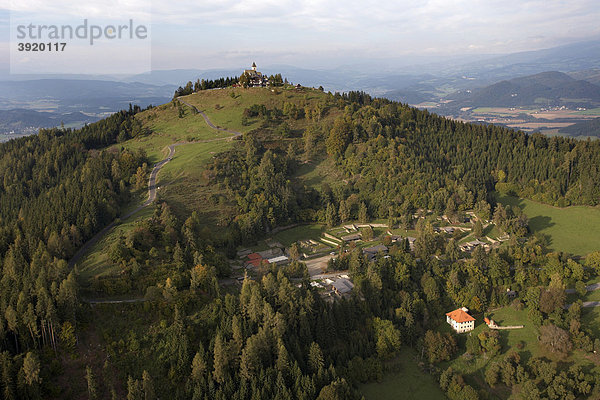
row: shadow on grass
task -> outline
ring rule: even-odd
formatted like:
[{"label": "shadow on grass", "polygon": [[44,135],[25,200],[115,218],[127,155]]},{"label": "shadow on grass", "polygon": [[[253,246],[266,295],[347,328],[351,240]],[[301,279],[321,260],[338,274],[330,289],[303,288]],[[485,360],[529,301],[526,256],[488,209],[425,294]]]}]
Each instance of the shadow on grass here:
[{"label": "shadow on grass", "polygon": [[538,216],[531,218],[529,221],[529,226],[533,228],[535,231],[539,230],[543,230],[551,227],[555,225],[555,224],[549,216]]}]

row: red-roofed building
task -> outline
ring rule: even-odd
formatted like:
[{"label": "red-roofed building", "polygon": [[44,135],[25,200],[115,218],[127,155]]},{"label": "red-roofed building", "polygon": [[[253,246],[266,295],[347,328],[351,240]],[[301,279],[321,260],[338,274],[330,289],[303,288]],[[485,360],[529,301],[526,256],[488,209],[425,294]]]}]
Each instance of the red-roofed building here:
[{"label": "red-roofed building", "polygon": [[451,325],[454,330],[458,333],[468,332],[474,329],[475,318],[468,314],[468,309],[463,307],[455,310],[446,314],[447,319],[447,323]]},{"label": "red-roofed building", "polygon": [[251,260],[258,259],[262,259],[262,256],[260,254],[256,253],[252,253],[248,255],[247,258]]},{"label": "red-roofed building", "polygon": [[246,262],[245,265],[247,267],[253,266],[254,267],[259,267],[264,264],[269,264],[269,261],[265,259],[259,258],[255,259],[251,259]]}]

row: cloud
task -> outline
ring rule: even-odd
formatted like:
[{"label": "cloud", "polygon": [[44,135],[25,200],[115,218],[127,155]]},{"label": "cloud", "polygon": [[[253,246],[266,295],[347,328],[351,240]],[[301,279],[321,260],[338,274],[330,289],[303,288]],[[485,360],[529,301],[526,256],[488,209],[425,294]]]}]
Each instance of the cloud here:
[{"label": "cloud", "polygon": [[115,0],[95,0],[91,1],[71,0],[13,0],[7,6],[8,0],[0,0],[0,6],[22,13],[33,13],[51,16],[59,12],[74,18],[121,18],[128,16],[152,20],[156,54],[169,54],[168,48],[188,49],[209,54],[240,51],[263,52],[272,54],[293,53],[304,54],[342,51],[355,53],[357,57],[376,55],[384,57],[424,53],[430,54],[479,53],[502,53],[543,48],[600,34],[600,8],[595,0],[550,1],[544,0],[425,0],[415,1],[383,0],[372,2],[361,0],[179,0],[175,1]]},{"label": "cloud", "polygon": [[0,8],[4,8],[12,12],[21,14],[46,15],[51,18],[58,15],[65,17],[86,18],[121,18],[125,15],[130,16],[136,16],[146,18],[150,18],[151,14],[151,7],[149,2],[141,0],[105,0],[89,1],[59,0],[48,1],[42,0],[0,0]]}]

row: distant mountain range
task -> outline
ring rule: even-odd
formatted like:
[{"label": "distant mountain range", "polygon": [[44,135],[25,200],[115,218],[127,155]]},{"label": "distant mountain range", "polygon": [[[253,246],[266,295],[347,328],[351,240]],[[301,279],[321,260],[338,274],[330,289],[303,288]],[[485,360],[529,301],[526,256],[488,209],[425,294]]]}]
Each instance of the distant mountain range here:
[{"label": "distant mountain range", "polygon": [[496,56],[487,59],[464,64],[457,67],[446,68],[445,73],[450,75],[467,74],[479,81],[495,81],[520,76],[530,75],[553,70],[564,72],[586,70],[600,67],[600,40],[595,40],[565,45],[552,48],[533,51],[521,52],[506,55]]},{"label": "distant mountain range", "polygon": [[569,75],[574,78],[580,80],[585,80],[596,85],[600,85],[600,68],[595,68],[593,69],[570,72]]},{"label": "distant mountain range", "polygon": [[42,79],[23,81],[0,81],[0,135],[12,132],[16,134],[28,134],[36,132],[40,128],[59,126],[63,121],[66,125],[79,126],[87,122],[93,122],[119,110],[128,108],[130,103],[142,106],[163,104],[171,99],[176,85],[164,85],[160,86],[134,82],[120,82],[97,80],[60,79]]},{"label": "distant mountain range", "polygon": [[39,80],[17,81],[0,81],[0,109],[19,108],[25,108],[37,110],[50,110],[60,112],[82,111],[92,113],[99,113],[118,110],[127,107],[130,102],[145,106],[152,104],[161,104],[171,99],[176,85],[165,85],[159,86],[140,83],[119,82],[99,80],[58,79],[43,79]]},{"label": "distant mountain range", "polygon": [[454,101],[446,106],[452,108],[475,107],[514,107],[527,106],[536,104],[540,105],[557,106],[567,104],[573,107],[590,107],[600,103],[600,87],[584,80],[577,80],[564,73],[551,71],[528,76],[505,80],[483,88],[470,91],[461,91],[446,98]]},{"label": "distant mountain range", "polygon": [[[378,60],[365,59],[354,64],[328,69],[312,69],[286,65],[258,66],[262,72],[268,74],[280,73],[291,82],[314,87],[323,86],[326,91],[362,90],[370,94],[413,104],[429,102],[437,103],[455,100],[435,112],[442,112],[472,105],[485,106],[517,106],[538,101],[551,105],[566,99],[583,100],[577,104],[586,105],[600,100],[596,83],[600,85],[600,41],[596,40],[541,50],[502,55],[459,55],[443,58],[424,57],[417,59],[400,59]],[[30,127],[42,122],[47,126],[61,120],[69,120],[69,113],[81,113],[88,118],[100,118],[134,103],[144,107],[150,104],[163,104],[171,99],[175,89],[189,81],[239,75],[245,66],[237,68],[203,70],[195,69],[157,70],[148,73],[130,76],[53,75],[36,76],[0,75],[0,110],[25,109],[35,111],[51,111],[54,116],[18,113],[9,116],[21,115],[23,119],[20,124],[12,123],[17,131],[19,126]],[[6,124],[0,131],[8,129]],[[551,70],[560,72],[544,72]]]}]

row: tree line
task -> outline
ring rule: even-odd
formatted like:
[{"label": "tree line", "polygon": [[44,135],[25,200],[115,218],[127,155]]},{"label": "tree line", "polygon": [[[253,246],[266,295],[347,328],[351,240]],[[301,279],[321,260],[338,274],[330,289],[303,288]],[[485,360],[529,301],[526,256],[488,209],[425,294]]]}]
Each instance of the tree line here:
[{"label": "tree line", "polygon": [[189,80],[184,87],[178,87],[175,92],[174,98],[181,96],[190,95],[190,94],[205,90],[213,89],[230,87],[239,82],[239,77],[236,76],[232,77],[219,78],[214,80],[198,79],[193,83]]}]

